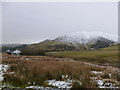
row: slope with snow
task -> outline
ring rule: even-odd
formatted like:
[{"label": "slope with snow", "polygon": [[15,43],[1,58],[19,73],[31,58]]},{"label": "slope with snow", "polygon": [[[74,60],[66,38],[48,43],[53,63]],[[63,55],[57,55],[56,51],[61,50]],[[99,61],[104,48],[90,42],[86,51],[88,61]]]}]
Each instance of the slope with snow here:
[{"label": "slope with snow", "polygon": [[60,42],[64,43],[71,44],[76,47],[80,47],[78,46],[81,45],[87,49],[92,48],[102,48],[107,47],[111,45],[114,45],[118,43],[118,36],[116,35],[106,33],[100,32],[73,32],[75,33],[67,34],[69,35],[59,37],[55,39],[56,42]]},{"label": "slope with snow", "polygon": [[87,43],[92,40],[96,40],[100,37],[102,37],[115,42],[118,42],[118,35],[108,34],[110,33],[96,32],[74,32],[72,33],[71,33],[65,36],[60,36],[62,37],[57,38],[57,40],[69,42],[71,42],[76,43],[74,42],[79,43]]}]

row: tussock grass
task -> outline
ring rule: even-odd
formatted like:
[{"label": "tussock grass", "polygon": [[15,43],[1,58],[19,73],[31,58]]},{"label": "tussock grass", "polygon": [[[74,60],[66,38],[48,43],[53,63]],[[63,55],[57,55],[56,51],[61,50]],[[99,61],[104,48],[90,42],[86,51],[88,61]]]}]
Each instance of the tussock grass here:
[{"label": "tussock grass", "polygon": [[[84,65],[77,62],[63,61],[57,61],[53,59],[54,60],[29,60],[13,59],[3,59],[3,63],[6,63],[10,65],[10,67],[7,74],[6,73],[4,82],[7,82],[14,86],[24,87],[27,86],[29,81],[31,86],[35,81],[36,86],[37,85],[47,85],[43,83],[45,82],[43,81],[52,79],[61,80],[62,80],[62,75],[67,75],[71,77],[71,79],[81,81],[83,83],[81,87],[96,87],[96,84],[90,82],[91,71],[94,70],[102,70],[102,68],[98,68],[93,66]],[[10,74],[10,72],[14,72],[14,74]],[[76,87],[75,84],[72,86]]]}]

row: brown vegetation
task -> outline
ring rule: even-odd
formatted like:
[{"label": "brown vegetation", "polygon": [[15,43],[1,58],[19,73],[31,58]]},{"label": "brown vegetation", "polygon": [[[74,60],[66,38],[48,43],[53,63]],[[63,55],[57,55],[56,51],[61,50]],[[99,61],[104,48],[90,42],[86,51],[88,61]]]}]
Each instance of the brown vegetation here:
[{"label": "brown vegetation", "polygon": [[[58,61],[54,59],[50,60],[27,60],[15,58],[4,58],[2,62],[10,65],[10,67],[6,75],[5,74],[5,78],[4,82],[8,82],[14,86],[19,86],[24,87],[28,85],[28,82],[31,82],[30,86],[31,85],[32,85],[34,81],[36,84],[37,85],[44,85],[44,81],[46,80],[53,79],[62,80],[61,76],[63,75],[67,75],[71,77],[71,79],[82,82],[83,83],[82,86],[76,85],[78,84],[74,84],[73,87],[96,87],[96,83],[91,83],[90,81],[91,71],[94,70],[102,70],[102,68],[98,68],[94,66],[90,66],[81,64],[77,62],[69,61]],[[11,72],[15,72],[13,74],[9,73]]]}]

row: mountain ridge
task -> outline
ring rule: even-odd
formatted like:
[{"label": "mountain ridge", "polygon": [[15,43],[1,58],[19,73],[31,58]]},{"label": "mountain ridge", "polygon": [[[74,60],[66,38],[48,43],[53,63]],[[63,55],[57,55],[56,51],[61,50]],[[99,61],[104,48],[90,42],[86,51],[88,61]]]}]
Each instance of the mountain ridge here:
[{"label": "mountain ridge", "polygon": [[[57,38],[50,40],[51,39],[47,39],[43,41],[36,43],[31,44],[27,44],[19,45],[13,48],[13,46],[11,49],[16,49],[25,50],[27,49],[32,50],[36,50],[51,51],[72,51],[77,50],[75,51],[84,50],[90,50],[103,48],[114,45],[118,44],[117,40],[117,36],[109,34],[103,33],[102,34],[97,32],[97,35],[96,32],[76,32],[78,33],[74,33],[58,37],[55,37]],[[7,48],[5,47],[5,48],[3,47],[4,52]],[[10,48],[10,47],[8,48],[9,50]]]},{"label": "mountain ridge", "polygon": [[[102,34],[95,35],[95,33],[89,33],[89,36],[88,33],[77,33],[77,35],[74,34],[63,36],[58,37],[52,40],[48,39],[45,40],[41,42],[28,45],[25,45],[16,47],[16,48],[23,49],[33,49],[37,50],[52,51],[66,51],[81,50],[86,50],[95,49],[104,48],[112,45],[116,45],[117,44],[117,40],[116,42],[117,39],[115,40],[116,37],[114,35],[110,36],[109,34],[102,35]],[[112,37],[110,38],[105,38],[108,37],[104,35],[108,35],[110,37]],[[113,38],[115,39],[112,40],[110,39]]]}]

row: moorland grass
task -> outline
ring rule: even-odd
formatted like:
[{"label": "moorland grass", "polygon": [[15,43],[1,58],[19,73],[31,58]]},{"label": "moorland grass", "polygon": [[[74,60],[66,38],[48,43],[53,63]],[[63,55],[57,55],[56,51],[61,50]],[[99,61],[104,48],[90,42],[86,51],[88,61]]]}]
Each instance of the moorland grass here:
[{"label": "moorland grass", "polygon": [[90,62],[100,64],[106,64],[106,63],[110,65],[114,65],[114,66],[118,65],[118,48],[117,50],[118,46],[112,46],[110,47],[97,50],[91,50],[77,51],[71,51],[57,52],[53,52],[47,53],[51,56],[60,57],[65,57],[72,58],[76,60]]},{"label": "moorland grass", "polygon": [[[53,58],[49,60],[33,60],[19,59],[22,58],[50,58],[47,56],[23,56],[5,55],[6,56],[2,55],[7,58],[3,58],[3,64],[7,64],[10,66],[8,70],[7,74],[4,75],[5,79],[4,79],[3,83],[8,83],[13,86],[18,87],[24,87],[29,86],[35,84],[35,85],[46,86],[50,86],[44,82],[50,79],[62,80],[62,75],[67,75],[71,77],[71,79],[75,80],[76,81],[74,84],[73,82],[73,87],[93,88],[97,87],[96,83],[94,82],[90,82],[90,77],[94,75],[91,74],[91,71],[102,71],[106,70],[106,71],[105,75],[101,76],[104,78],[109,78],[108,73],[109,75],[109,71],[104,68],[97,67],[93,65],[93,66],[82,64],[78,62],[72,61],[66,61],[68,60],[62,61],[57,61],[56,58]],[[53,52],[47,53],[51,56],[60,57],[67,57],[72,58],[75,60],[82,61],[99,63],[103,64],[108,63],[112,65],[114,65],[117,63],[118,57],[118,53],[117,49],[115,50],[113,46],[111,50],[109,49],[106,50],[106,47],[105,49],[89,51],[90,50],[84,51],[71,51],[57,52]],[[82,85],[79,85],[79,83],[76,82],[79,81],[82,82]],[[120,80],[119,77],[116,79]],[[10,72],[15,72],[11,74]]]},{"label": "moorland grass", "polygon": [[[79,81],[83,83],[82,86],[74,83],[73,85],[75,85],[72,87],[86,87],[84,88],[96,87],[96,83],[91,83],[90,81],[91,71],[93,70],[100,71],[105,69],[101,68],[100,68],[93,66],[84,65],[77,62],[64,61],[46,60],[29,60],[13,59],[3,59],[3,63],[6,64],[8,64],[10,67],[7,73],[7,74],[4,75],[5,78],[3,82],[6,82],[16,87],[24,87],[28,86],[28,82],[30,82],[29,86],[30,85],[34,85],[33,84],[35,81],[35,85],[46,86],[45,81],[46,80],[54,79],[58,80],[62,80],[62,75],[68,75],[72,80]],[[14,72],[14,74],[9,73],[11,72]]]}]

